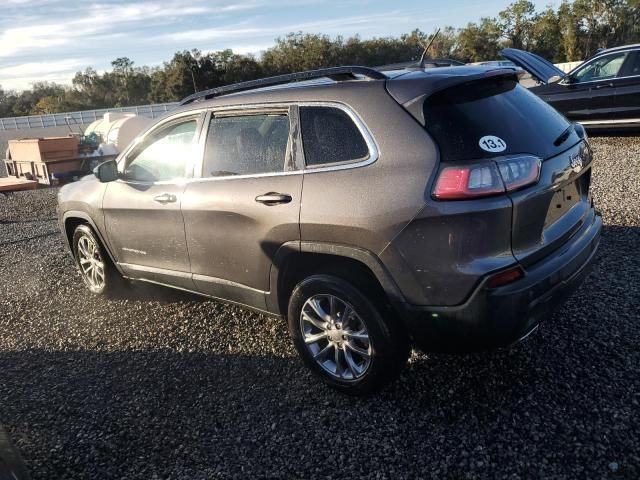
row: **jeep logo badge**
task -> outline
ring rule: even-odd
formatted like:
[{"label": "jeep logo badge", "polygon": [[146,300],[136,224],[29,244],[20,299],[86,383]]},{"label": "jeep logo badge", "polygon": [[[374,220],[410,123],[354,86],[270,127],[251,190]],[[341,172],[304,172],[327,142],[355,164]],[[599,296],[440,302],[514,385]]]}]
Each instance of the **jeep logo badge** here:
[{"label": "jeep logo badge", "polygon": [[570,166],[573,170],[575,173],[579,173],[582,169],[583,167],[583,163],[582,152],[569,156],[570,164]]}]

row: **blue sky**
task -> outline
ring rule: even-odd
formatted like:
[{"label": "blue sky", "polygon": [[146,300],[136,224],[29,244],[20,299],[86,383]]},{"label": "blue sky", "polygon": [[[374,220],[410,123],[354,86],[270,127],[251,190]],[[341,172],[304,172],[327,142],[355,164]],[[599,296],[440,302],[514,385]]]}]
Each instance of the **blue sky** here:
[{"label": "blue sky", "polygon": [[[196,48],[207,51],[229,48],[241,53],[259,53],[273,44],[274,38],[296,31],[348,36],[358,34],[363,38],[397,35],[419,28],[428,33],[444,25],[462,26],[483,16],[493,16],[509,4],[509,0],[438,0],[375,1],[371,0],[340,1],[336,0],[257,0],[239,1],[215,0],[100,0],[0,0],[0,85],[5,89],[23,90],[35,81],[51,81],[69,83],[75,72],[90,66],[100,71],[109,68],[111,60],[123,56],[130,57],[138,65],[157,65],[171,58],[175,51]],[[561,0],[535,0],[538,10],[549,4],[556,6]]]}]

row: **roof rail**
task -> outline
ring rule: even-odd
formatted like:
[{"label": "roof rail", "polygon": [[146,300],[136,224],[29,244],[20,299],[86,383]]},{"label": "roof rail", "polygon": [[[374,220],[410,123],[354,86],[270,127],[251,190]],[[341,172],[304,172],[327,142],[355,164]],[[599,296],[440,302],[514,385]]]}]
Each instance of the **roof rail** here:
[{"label": "roof rail", "polygon": [[329,78],[336,81],[352,80],[356,78],[356,75],[360,75],[372,80],[381,80],[389,78],[379,71],[372,68],[359,66],[340,66],[281,75],[243,82],[214,88],[195,93],[183,99],[179,105],[185,105],[201,99],[203,100],[226,94],[239,92],[259,88],[319,78]]}]

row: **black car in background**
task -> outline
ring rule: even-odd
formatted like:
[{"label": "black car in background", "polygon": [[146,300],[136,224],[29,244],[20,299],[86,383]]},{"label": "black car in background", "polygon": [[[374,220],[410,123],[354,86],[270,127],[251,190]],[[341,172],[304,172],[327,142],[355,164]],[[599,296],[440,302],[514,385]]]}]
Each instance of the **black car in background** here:
[{"label": "black car in background", "polygon": [[602,50],[567,74],[548,61],[538,55],[520,50],[508,48],[501,51],[502,55],[527,71],[538,84],[529,89],[571,120],[578,121],[589,128],[608,127],[640,127],[640,44],[636,44]]}]

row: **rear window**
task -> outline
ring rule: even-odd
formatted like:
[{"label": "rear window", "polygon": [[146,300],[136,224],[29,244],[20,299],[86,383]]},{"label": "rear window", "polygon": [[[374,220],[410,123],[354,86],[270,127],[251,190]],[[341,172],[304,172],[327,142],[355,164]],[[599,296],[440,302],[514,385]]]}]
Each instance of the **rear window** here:
[{"label": "rear window", "polygon": [[427,98],[424,104],[425,127],[438,144],[443,161],[472,160],[518,153],[527,153],[547,158],[561,152],[572,145],[571,138],[557,146],[553,144],[569,125],[568,121],[548,104],[510,78],[492,78],[451,88]]},{"label": "rear window", "polygon": [[365,159],[369,154],[367,145],[360,131],[348,114],[339,108],[316,106],[300,107],[301,129],[306,166],[316,166],[341,162],[347,162]]}]

